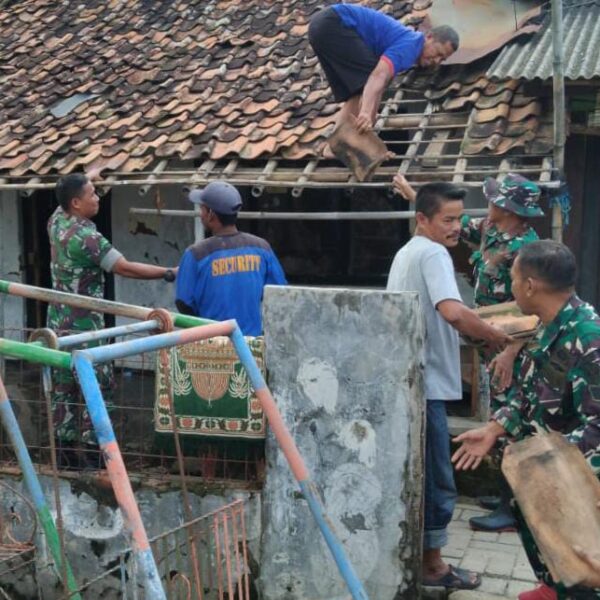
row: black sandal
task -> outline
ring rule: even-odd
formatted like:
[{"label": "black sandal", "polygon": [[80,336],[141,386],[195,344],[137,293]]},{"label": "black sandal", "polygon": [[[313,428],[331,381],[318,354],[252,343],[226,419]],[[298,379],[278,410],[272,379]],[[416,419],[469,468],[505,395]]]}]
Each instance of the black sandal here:
[{"label": "black sandal", "polygon": [[[443,587],[449,589],[471,590],[479,587],[481,583],[481,576],[478,574],[449,564],[449,570],[443,576],[437,579],[429,579],[423,578],[422,585],[429,587]],[[476,576],[474,582],[472,579],[472,575]]]}]

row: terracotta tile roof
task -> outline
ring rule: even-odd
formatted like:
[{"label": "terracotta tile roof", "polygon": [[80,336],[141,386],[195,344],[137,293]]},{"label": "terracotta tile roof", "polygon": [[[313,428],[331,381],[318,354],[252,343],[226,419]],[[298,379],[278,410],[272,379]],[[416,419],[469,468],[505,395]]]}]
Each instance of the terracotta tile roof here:
[{"label": "terracotta tile roof", "polygon": [[[78,3],[67,0],[23,0],[0,7],[0,113],[0,177],[41,177],[83,168],[99,168],[124,174],[150,170],[161,160],[204,162],[206,167],[194,180],[222,172],[212,164],[238,160],[240,168],[249,161],[262,169],[269,158],[297,162],[301,173],[308,161],[316,161],[332,128],[337,108],[306,38],[307,22],[323,0],[247,0],[243,4],[232,0],[114,0]],[[526,97],[518,81],[490,82],[484,74],[491,61],[485,60],[469,65],[442,68],[435,76],[410,73],[391,87],[379,124],[393,151],[414,150],[412,160],[401,157],[387,164],[381,175],[386,178],[400,167],[410,173],[423,171],[419,156],[429,148],[426,164],[438,163],[441,176],[462,157],[493,156],[515,151],[535,159],[538,170],[545,152],[544,109],[536,99]],[[415,24],[425,16],[432,0],[374,0],[364,3]],[[422,113],[430,105],[433,115],[408,131],[412,140],[398,141],[404,111]],[[434,158],[436,145],[451,148],[451,159]],[[320,161],[349,182],[348,173],[336,163]],[[446,135],[446,142],[430,143],[433,135]],[[398,100],[398,85],[409,88],[402,100]],[[454,125],[441,134],[446,119]]]}]

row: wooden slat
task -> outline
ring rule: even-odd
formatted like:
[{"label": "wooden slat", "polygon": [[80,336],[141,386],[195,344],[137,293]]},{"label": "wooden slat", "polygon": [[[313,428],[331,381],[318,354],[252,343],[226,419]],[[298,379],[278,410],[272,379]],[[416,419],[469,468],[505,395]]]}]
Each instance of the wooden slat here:
[{"label": "wooden slat", "polygon": [[436,168],[440,163],[440,157],[442,157],[448,144],[448,140],[450,136],[451,130],[450,129],[437,131],[429,142],[422,155],[420,161],[421,166],[425,168]]}]

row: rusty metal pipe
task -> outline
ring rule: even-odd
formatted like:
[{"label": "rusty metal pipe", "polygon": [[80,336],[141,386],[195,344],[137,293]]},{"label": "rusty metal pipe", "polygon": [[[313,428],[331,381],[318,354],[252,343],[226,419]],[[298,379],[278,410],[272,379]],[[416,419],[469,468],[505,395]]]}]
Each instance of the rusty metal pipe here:
[{"label": "rusty metal pipe", "polygon": [[[48,289],[4,280],[0,280],[0,292],[25,298],[44,301],[50,303],[67,305],[106,313],[138,320],[146,320],[155,309],[138,306],[112,301],[73,294]],[[212,320],[176,313],[169,313],[173,318],[175,327],[187,328],[214,323]]]}]

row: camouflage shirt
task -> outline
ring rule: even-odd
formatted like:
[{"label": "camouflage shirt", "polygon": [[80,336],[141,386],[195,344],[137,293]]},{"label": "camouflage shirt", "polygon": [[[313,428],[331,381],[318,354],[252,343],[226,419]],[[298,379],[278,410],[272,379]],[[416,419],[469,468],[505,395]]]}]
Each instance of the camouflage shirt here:
[{"label": "camouflage shirt", "polygon": [[535,432],[534,423],[546,431],[555,431],[563,433],[571,443],[577,444],[595,473],[600,476],[600,318],[592,306],[573,295],[548,326],[540,328],[536,336],[526,346],[514,386],[497,399],[504,405],[495,412],[492,418],[514,437],[520,439]]},{"label": "camouflage shirt", "polygon": [[[118,259],[122,256],[105,237],[98,232],[94,223],[87,219],[75,216],[70,216],[59,206],[48,221],[48,232],[51,249],[51,272],[53,289],[60,291],[99,298],[103,298],[104,288],[103,270],[110,271]],[[98,329],[104,326],[103,314],[83,309],[75,308],[60,304],[50,304],[48,309],[47,326],[56,330],[80,330],[84,331]]]},{"label": "camouflage shirt", "polygon": [[475,305],[484,306],[496,304],[513,300],[510,272],[513,262],[519,249],[523,246],[539,239],[534,229],[528,226],[519,234],[512,234],[499,231],[496,226],[487,219],[472,219],[466,215],[461,219],[461,239],[474,249],[470,261],[474,268],[475,292]]}]

